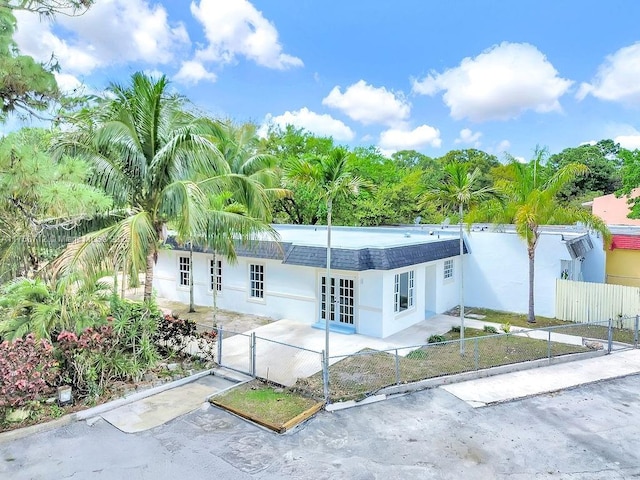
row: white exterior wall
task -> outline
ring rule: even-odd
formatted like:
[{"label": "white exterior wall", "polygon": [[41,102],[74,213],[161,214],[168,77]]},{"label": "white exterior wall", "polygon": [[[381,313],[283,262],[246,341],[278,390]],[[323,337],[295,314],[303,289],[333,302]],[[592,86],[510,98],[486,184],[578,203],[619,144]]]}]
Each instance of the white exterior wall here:
[{"label": "white exterior wall", "polygon": [[[471,255],[465,255],[464,287],[465,293],[465,305],[521,313],[528,312],[528,257],[526,243],[515,233],[507,232],[473,231],[468,233]],[[572,261],[561,233],[542,233],[535,253],[535,263],[534,296],[536,314],[551,317],[555,317],[555,280],[561,276],[561,260]],[[586,281],[602,281],[603,274],[598,277],[599,267],[604,270],[600,244],[597,238],[592,237],[594,248],[576,268],[581,271]],[[603,267],[597,266],[599,261]],[[572,262],[580,263],[578,259]]]},{"label": "white exterior wall", "polygon": [[582,264],[583,281],[587,282],[604,283],[606,275],[606,253],[604,249],[603,242],[601,235],[590,234],[594,249],[585,255],[585,260]]},{"label": "white exterior wall", "polygon": [[[332,270],[332,275],[338,277],[353,278],[355,287],[355,312],[354,325],[358,333],[375,337],[387,337],[425,319],[427,313],[441,313],[458,304],[458,259],[454,258],[454,279],[444,281],[444,260],[422,264],[390,271],[380,271],[372,270],[360,272]],[[321,277],[326,273],[324,269],[285,265],[277,260],[239,258],[236,264],[230,264],[222,258],[222,291],[217,293],[217,304],[219,308],[239,312],[271,317],[275,319],[288,318],[311,324],[320,320],[319,286]],[[179,257],[188,257],[188,252],[173,250],[160,250],[155,268],[154,289],[159,296],[185,303],[189,303],[189,287],[178,285]],[[213,299],[210,287],[210,254],[194,253],[193,277],[194,281],[194,300],[197,305],[213,305]],[[398,314],[394,312],[394,297],[395,275],[414,270],[414,307]],[[249,296],[249,267],[251,263],[264,265],[264,299],[254,299]]]}]

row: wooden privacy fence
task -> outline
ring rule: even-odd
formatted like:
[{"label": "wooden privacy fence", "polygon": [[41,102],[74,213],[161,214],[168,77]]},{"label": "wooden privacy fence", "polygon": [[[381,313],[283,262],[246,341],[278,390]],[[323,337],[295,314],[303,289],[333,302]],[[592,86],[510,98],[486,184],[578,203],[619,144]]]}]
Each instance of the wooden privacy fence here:
[{"label": "wooden privacy fence", "polygon": [[634,316],[640,314],[640,288],[618,285],[584,282],[556,279],[556,318],[564,320],[584,323],[609,319],[622,322],[625,328],[634,328]]}]

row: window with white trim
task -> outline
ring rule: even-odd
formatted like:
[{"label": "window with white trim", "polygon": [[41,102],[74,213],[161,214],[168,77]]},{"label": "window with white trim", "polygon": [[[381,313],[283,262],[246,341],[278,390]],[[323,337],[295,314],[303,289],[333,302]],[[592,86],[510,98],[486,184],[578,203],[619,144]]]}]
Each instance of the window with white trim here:
[{"label": "window with white trim", "polygon": [[216,259],[214,262],[214,259],[210,259],[210,290],[213,291],[214,287],[217,292],[222,292],[222,260]]},{"label": "window with white trim", "polygon": [[189,257],[179,256],[179,286],[190,286],[190,261]]},{"label": "window with white trim", "polygon": [[454,275],[454,261],[453,259],[449,259],[444,261],[444,278],[445,280],[450,279],[452,279]]},{"label": "window with white trim", "polygon": [[415,300],[414,277],[414,270],[395,275],[394,290],[394,312],[398,313],[414,307]]},{"label": "window with white trim", "polygon": [[260,264],[250,264],[249,268],[250,282],[250,298],[263,299],[264,297],[264,265]]}]

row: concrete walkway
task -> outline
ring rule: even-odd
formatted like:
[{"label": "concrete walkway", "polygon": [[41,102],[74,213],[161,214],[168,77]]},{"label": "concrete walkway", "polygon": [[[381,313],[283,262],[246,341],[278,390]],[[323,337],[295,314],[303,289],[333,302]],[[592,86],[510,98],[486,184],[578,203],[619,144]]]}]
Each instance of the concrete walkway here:
[{"label": "concrete walkway", "polygon": [[589,383],[640,373],[640,350],[636,349],[617,352],[613,354],[538,368],[467,381],[440,387],[464,401],[475,408],[540,394],[562,390]]},{"label": "concrete walkway", "polygon": [[126,433],[134,433],[144,431],[161,425],[180,416],[200,408],[207,399],[213,395],[236,385],[236,382],[220,376],[208,375],[192,382],[103,413],[101,417],[120,430]]}]

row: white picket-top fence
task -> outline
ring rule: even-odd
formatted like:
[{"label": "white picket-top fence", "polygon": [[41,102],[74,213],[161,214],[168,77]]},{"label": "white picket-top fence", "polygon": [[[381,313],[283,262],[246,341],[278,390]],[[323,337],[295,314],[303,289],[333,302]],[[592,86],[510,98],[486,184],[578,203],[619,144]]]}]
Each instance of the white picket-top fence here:
[{"label": "white picket-top fence", "polygon": [[618,285],[574,281],[558,279],[556,283],[556,318],[563,320],[572,321],[581,323],[611,319],[617,322],[622,322],[625,328],[634,328],[634,316],[640,314],[640,288]]}]

